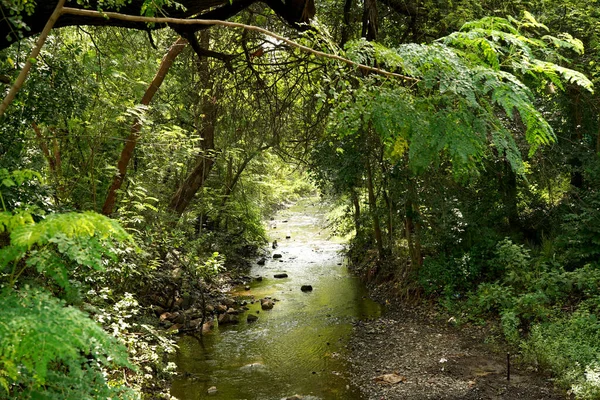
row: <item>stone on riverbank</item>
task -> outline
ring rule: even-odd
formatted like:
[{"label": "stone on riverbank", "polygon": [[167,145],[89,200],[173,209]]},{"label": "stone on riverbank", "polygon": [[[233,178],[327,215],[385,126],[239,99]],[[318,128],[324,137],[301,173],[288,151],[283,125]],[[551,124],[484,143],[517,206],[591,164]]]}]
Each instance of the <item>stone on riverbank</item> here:
[{"label": "stone on riverbank", "polygon": [[216,312],[220,314],[227,312],[228,308],[226,305],[220,304],[216,307]]},{"label": "stone on riverbank", "polygon": [[301,291],[304,292],[309,292],[313,290],[313,287],[310,285],[302,285],[301,287]]}]

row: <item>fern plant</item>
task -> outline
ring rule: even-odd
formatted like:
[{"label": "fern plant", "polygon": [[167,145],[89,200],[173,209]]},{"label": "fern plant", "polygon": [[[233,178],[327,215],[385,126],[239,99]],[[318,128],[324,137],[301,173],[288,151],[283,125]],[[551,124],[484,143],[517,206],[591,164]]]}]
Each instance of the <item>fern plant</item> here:
[{"label": "fern plant", "polygon": [[[130,237],[117,222],[92,212],[43,215],[31,207],[23,206],[10,210],[3,202],[0,217],[0,234],[8,237],[8,244],[0,248],[0,394],[0,398],[55,398],[59,399],[106,398],[133,398],[134,393],[120,385],[108,385],[106,376],[114,366],[130,367],[126,349],[83,312],[54,297],[47,289],[23,284],[20,279],[26,271],[30,280],[48,288],[57,288],[64,293],[69,291],[71,277],[80,269],[102,271],[104,257],[113,257],[112,244],[117,241],[130,241]],[[0,194],[39,176],[32,172],[0,170]]]},{"label": "fern plant", "polygon": [[69,307],[46,291],[27,287],[18,291],[6,289],[0,294],[0,339],[0,384],[3,388],[0,392],[0,398],[45,398],[68,399],[99,398],[132,398],[134,394],[122,386],[108,387],[103,372],[116,366],[129,366],[126,349],[85,314],[73,307]]},{"label": "fern plant", "polygon": [[519,130],[523,131],[531,156],[540,145],[551,143],[555,137],[552,128],[535,105],[535,92],[531,88],[551,83],[562,89],[566,81],[592,92],[592,82],[582,74],[555,63],[566,60],[561,51],[583,52],[581,42],[567,35],[551,36],[534,36],[535,32],[548,30],[527,13],[521,21],[510,18],[486,18],[466,24],[461,30],[430,44],[405,44],[393,49],[363,40],[347,44],[347,56],[361,63],[374,63],[417,79],[417,83],[370,76],[362,81],[358,88],[348,85],[340,92],[329,127],[331,132],[340,136],[355,134],[372,126],[382,138],[392,161],[402,161],[407,152],[411,167],[417,172],[448,159],[455,173],[471,171],[494,149],[497,155],[506,157],[515,171],[523,172],[523,158],[517,145]]}]

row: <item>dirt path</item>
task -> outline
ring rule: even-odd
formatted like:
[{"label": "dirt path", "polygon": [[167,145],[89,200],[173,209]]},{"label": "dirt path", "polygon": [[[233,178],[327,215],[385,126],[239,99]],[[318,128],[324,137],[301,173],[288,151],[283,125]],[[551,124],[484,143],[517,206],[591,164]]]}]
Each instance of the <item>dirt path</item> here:
[{"label": "dirt path", "polygon": [[[463,399],[467,400],[516,399],[567,399],[567,395],[554,389],[548,380],[534,372],[511,364],[511,381],[506,381],[506,354],[495,353],[484,342],[485,336],[483,330],[472,327],[458,327],[436,320],[430,311],[423,308],[419,311],[398,305],[376,321],[359,322],[355,325],[352,339],[349,344],[352,376],[354,383],[360,387],[365,399],[373,400],[412,399]],[[397,379],[400,383],[390,384],[376,382],[375,378],[390,373],[389,379]]]}]

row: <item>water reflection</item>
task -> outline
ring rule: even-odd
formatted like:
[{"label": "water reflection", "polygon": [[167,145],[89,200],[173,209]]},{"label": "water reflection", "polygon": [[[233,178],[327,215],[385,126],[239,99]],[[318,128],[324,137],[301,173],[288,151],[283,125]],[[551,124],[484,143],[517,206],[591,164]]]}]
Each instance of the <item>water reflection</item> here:
[{"label": "water reflection", "polygon": [[[200,399],[279,399],[298,394],[307,399],[360,399],[358,391],[347,378],[347,366],[344,360],[345,346],[351,330],[351,323],[357,319],[378,317],[380,310],[379,306],[366,298],[366,292],[362,284],[348,272],[339,253],[342,244],[327,239],[328,233],[322,229],[323,211],[305,202],[297,205],[281,213],[271,224],[278,227],[269,231],[273,240],[278,240],[280,247],[272,252],[282,253],[282,261],[270,259],[264,266],[257,266],[251,271],[254,276],[264,276],[263,282],[252,282],[250,292],[242,290],[239,294],[256,298],[271,296],[279,300],[271,311],[262,311],[258,302],[248,305],[250,311],[259,317],[258,321],[248,324],[243,314],[238,325],[219,328],[200,339],[192,337],[183,337],[179,343],[180,348],[175,361],[185,377],[174,382],[171,394],[183,400]],[[301,292],[300,287],[305,284],[313,285],[313,292]],[[274,279],[273,274],[283,272],[290,276],[284,279]],[[217,393],[208,396],[207,391],[212,386],[217,387]],[[291,239],[285,239],[286,234],[291,234]]]}]

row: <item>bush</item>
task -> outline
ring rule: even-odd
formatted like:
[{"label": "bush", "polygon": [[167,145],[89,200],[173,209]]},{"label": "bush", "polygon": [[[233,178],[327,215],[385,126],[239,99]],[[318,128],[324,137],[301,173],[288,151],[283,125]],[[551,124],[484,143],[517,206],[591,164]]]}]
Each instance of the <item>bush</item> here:
[{"label": "bush", "polygon": [[528,339],[524,340],[521,346],[525,360],[533,362],[550,371],[558,378],[559,385],[570,389],[579,399],[597,399],[600,389],[598,374],[600,359],[600,322],[597,315],[584,308],[577,311],[571,316],[560,318],[555,321],[533,325]]}]

